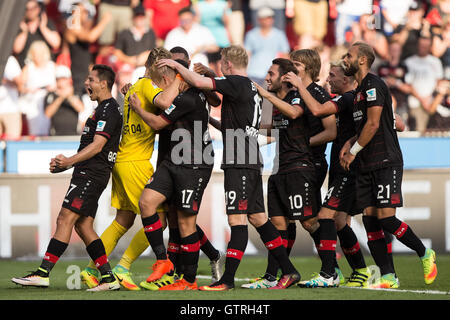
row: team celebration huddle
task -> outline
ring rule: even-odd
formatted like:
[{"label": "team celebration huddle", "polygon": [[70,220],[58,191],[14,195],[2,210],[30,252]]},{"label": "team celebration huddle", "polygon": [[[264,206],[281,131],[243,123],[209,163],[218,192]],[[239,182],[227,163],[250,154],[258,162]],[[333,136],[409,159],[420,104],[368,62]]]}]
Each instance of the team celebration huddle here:
[{"label": "team celebration huddle", "polygon": [[[317,51],[309,49],[291,51],[288,58],[274,58],[262,86],[247,77],[248,54],[243,46],[233,45],[221,49],[220,75],[201,63],[191,65],[187,51],[179,45],[169,50],[159,47],[151,50],[145,64],[145,76],[121,89],[125,96],[122,115],[111,93],[116,74],[109,66],[95,64],[83,84],[91,99],[99,104],[85,124],[77,153],[69,158],[61,154],[50,160],[50,173],[58,173],[73,167],[73,174],[56,222],[56,228],[39,267],[29,275],[12,278],[13,282],[24,286],[49,287],[52,269],[67,249],[73,229],[81,237],[90,258],[80,275],[90,291],[105,291],[118,289],[159,291],[171,290],[227,291],[235,288],[235,276],[248,244],[250,223],[256,230],[267,249],[267,262],[255,271],[255,279],[241,285],[242,288],[275,290],[324,287],[399,288],[402,274],[395,271],[392,255],[392,237],[417,253],[426,285],[433,283],[437,276],[436,253],[425,246],[409,225],[396,217],[396,209],[402,206],[403,159],[397,135],[405,126],[394,110],[390,91],[382,79],[369,72],[375,57],[373,47],[360,40],[352,44],[340,60],[331,63],[327,80],[331,93],[316,83],[321,69],[321,60]],[[230,236],[225,254],[215,248],[197,222],[203,195],[213,171],[214,152],[208,125],[218,128],[222,134],[225,207]],[[301,274],[302,266],[292,264],[290,253],[295,241],[297,220],[311,237],[321,262],[321,269],[310,279]],[[94,228],[98,202],[112,175],[111,206],[117,209],[115,218],[99,238]],[[352,217],[361,214],[371,256],[381,275],[373,282],[357,238],[351,226]],[[130,272],[133,262],[150,246],[156,260],[147,279],[138,284],[134,282]],[[261,145],[277,143],[272,172],[267,183],[267,211],[263,190]],[[132,239],[117,265],[112,267],[108,260],[119,240],[135,223],[143,225]],[[200,250],[210,261],[212,282],[206,286],[196,285]],[[335,258],[338,240],[352,273],[345,278]],[[273,105],[271,123],[262,123],[263,100]],[[157,168],[150,163],[156,134],[159,134]],[[220,122],[210,116],[210,108],[221,106]],[[328,190],[323,200],[320,189],[328,176]],[[328,142],[332,144],[329,166],[325,152]],[[162,236],[167,227],[169,231],[168,243]]]}]

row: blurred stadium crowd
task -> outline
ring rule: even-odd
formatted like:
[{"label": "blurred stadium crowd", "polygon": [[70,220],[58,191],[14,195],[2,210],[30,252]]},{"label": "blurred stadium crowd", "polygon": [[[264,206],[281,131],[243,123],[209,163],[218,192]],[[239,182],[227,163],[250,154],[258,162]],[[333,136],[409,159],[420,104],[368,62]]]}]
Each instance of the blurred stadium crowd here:
[{"label": "blurred stadium crowd", "polygon": [[25,14],[15,38],[12,52],[6,65],[0,89],[0,139],[13,140],[26,136],[50,136],[77,135],[95,107],[84,92],[84,80],[92,63],[109,64],[117,73],[115,96],[119,103],[123,102],[123,97],[119,90],[123,84],[134,81],[143,75],[144,64],[151,49],[160,45],[170,49],[175,46],[182,46],[190,53],[192,61],[208,65],[219,74],[220,49],[231,44],[245,45],[250,57],[248,74],[254,81],[262,83],[272,60],[277,57],[287,57],[291,49],[316,48],[322,57],[322,70],[318,83],[326,88],[329,62],[339,60],[346,51],[348,44],[361,39],[373,46],[377,55],[372,72],[382,76],[390,88],[395,102],[396,112],[402,116],[409,130],[425,135],[450,131],[450,48],[450,0],[219,0],[30,0],[26,5]]}]

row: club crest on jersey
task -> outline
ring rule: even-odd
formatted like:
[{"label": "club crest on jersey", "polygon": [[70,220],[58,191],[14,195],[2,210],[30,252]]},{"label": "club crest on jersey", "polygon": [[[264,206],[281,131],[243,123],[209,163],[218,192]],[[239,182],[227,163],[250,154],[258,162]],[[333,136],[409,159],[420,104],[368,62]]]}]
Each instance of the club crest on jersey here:
[{"label": "club crest on jersey", "polygon": [[106,123],[106,121],[101,120],[99,121],[98,121],[96,129],[96,131],[103,131],[105,127]]},{"label": "club crest on jersey", "polygon": [[356,102],[359,102],[364,100],[364,95],[360,92],[358,92],[356,96]]},{"label": "club crest on jersey", "polygon": [[377,89],[373,88],[371,89],[370,89],[366,91],[367,97],[367,101],[375,101],[376,99],[376,90]]}]

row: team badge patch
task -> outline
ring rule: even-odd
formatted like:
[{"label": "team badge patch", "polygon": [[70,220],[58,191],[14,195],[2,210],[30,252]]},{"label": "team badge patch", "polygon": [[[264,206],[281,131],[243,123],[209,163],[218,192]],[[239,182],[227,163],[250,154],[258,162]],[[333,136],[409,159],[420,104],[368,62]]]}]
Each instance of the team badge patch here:
[{"label": "team badge patch", "polygon": [[373,88],[371,89],[370,89],[366,91],[367,97],[367,101],[375,101],[376,99],[376,90],[377,89]]}]

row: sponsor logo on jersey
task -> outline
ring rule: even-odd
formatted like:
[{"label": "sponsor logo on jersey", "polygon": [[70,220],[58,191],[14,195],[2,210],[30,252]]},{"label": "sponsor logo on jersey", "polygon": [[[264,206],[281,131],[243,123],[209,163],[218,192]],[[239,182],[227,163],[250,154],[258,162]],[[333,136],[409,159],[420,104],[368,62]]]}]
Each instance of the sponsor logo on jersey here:
[{"label": "sponsor logo on jersey", "polygon": [[165,110],[165,112],[168,116],[176,107],[173,103],[170,107]]},{"label": "sponsor logo on jersey", "polygon": [[98,121],[96,129],[96,131],[103,131],[105,127],[106,123],[106,121],[101,120],[99,121]]},{"label": "sponsor logo on jersey", "polygon": [[376,99],[376,90],[377,89],[373,88],[371,89],[370,89],[366,91],[367,97],[367,101],[375,101]]},{"label": "sponsor logo on jersey", "polygon": [[300,100],[301,102],[300,98],[296,97],[298,98],[294,98],[291,102],[291,105],[295,105],[298,104],[296,105],[300,104]]}]

